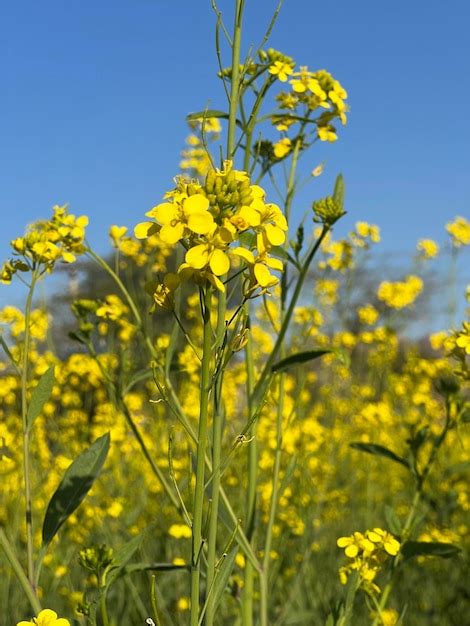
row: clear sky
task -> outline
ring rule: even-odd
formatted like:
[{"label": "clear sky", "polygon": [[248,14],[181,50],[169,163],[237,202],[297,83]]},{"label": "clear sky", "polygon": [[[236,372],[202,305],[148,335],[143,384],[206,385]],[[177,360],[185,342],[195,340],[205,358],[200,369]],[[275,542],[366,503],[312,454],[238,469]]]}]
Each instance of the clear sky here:
[{"label": "clear sky", "polygon": [[[218,79],[214,43],[214,15],[207,0],[50,0],[40,3],[29,0],[3,1],[0,22],[1,73],[0,126],[0,260],[8,255],[8,241],[22,232],[26,223],[48,215],[53,204],[70,203],[72,212],[90,215],[90,240],[103,252],[107,245],[107,230],[110,224],[133,226],[172,184],[186,132],[185,115],[191,111],[224,106],[223,87]],[[456,215],[470,215],[470,125],[467,105],[470,99],[469,39],[470,3],[466,0],[334,1],[286,0],[270,43],[312,69],[327,68],[347,87],[351,109],[348,123],[335,145],[316,144],[309,167],[327,160],[326,174],[302,195],[297,210],[328,191],[337,172],[342,171],[346,180],[348,213],[341,230],[349,229],[357,220],[367,220],[381,225],[384,249],[399,254],[412,250],[419,237],[444,238],[444,224]],[[272,0],[248,0],[243,48],[258,42],[276,3]],[[219,7],[228,16],[231,12],[232,0],[220,0]],[[1,289],[0,304],[9,299],[5,289]]]}]

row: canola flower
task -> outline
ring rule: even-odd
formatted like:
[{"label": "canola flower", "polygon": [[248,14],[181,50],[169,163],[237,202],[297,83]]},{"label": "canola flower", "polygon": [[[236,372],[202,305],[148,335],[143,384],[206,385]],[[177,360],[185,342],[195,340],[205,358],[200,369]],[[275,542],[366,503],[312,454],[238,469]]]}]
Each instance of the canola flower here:
[{"label": "canola flower", "polygon": [[56,262],[61,261],[69,263],[76,261],[77,255],[83,254],[85,250],[84,240],[85,236],[85,229],[88,223],[88,219],[85,215],[77,217],[69,213],[67,206],[53,206],[53,215],[49,221],[38,221],[30,226],[23,237],[17,238],[11,241],[14,257],[4,264],[0,271],[0,282],[7,284],[11,282],[13,276],[18,272],[26,273],[35,269],[42,272],[50,272]]},{"label": "canola flower", "polygon": [[388,306],[392,308],[399,309],[412,305],[423,289],[423,283],[422,279],[414,275],[410,275],[403,281],[392,282],[388,281],[383,281],[379,286],[377,293],[378,298]]},{"label": "canola flower", "polygon": [[[201,284],[209,282],[221,292],[225,292],[225,286],[221,279],[241,260],[245,264],[247,281],[246,294],[251,295],[258,289],[264,291],[276,284],[278,279],[270,270],[282,271],[284,263],[270,254],[275,246],[281,246],[286,238],[287,222],[277,204],[265,202],[265,191],[257,185],[252,185],[247,173],[234,169],[231,162],[227,161],[222,170],[210,170],[203,184],[178,179],[176,188],[165,195],[168,201],[156,206],[146,214],[156,221],[139,223],[135,228],[136,238],[144,239],[158,232],[160,239],[171,246],[182,242],[186,250],[184,262],[177,269],[176,274],[171,274],[154,286],[154,300],[159,306],[171,307],[173,293],[180,283],[191,280]],[[247,235],[253,235],[253,243],[242,245]]]},{"label": "canola flower", "polygon": [[29,621],[22,621],[18,622],[16,626],[70,626],[69,620],[64,618],[59,618],[56,612],[50,609],[43,609],[37,616],[33,618]]},{"label": "canola flower", "polygon": [[340,537],[337,541],[337,546],[344,549],[345,555],[350,561],[339,570],[341,584],[346,584],[349,576],[352,572],[358,572],[361,586],[369,593],[375,594],[380,592],[380,588],[374,581],[385,561],[390,557],[394,557],[399,553],[400,543],[392,534],[380,528],[374,528],[363,533],[356,531],[351,536]]}]

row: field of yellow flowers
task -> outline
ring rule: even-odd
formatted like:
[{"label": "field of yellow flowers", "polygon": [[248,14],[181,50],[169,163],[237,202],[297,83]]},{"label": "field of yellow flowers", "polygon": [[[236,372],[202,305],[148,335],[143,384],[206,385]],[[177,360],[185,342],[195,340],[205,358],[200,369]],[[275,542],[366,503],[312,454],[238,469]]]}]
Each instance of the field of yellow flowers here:
[{"label": "field of yellow flowers", "polygon": [[[0,310],[0,470],[2,481],[0,516],[0,622],[5,625],[72,626],[204,625],[459,626],[470,623],[469,510],[469,382],[470,323],[453,319],[450,328],[417,340],[416,326],[426,302],[428,267],[438,262],[456,267],[470,239],[470,223],[460,216],[443,227],[442,242],[420,239],[409,270],[386,282],[371,266],[372,249],[380,244],[380,227],[359,220],[347,235],[338,239],[333,228],[347,210],[346,184],[340,174],[329,196],[312,201],[299,221],[294,213],[300,157],[318,142],[335,142],[348,118],[347,91],[327,70],[311,69],[266,46],[243,57],[240,48],[243,2],[236,0],[236,19],[230,39],[231,63],[218,73],[227,93],[227,111],[207,110],[188,115],[190,131],[173,188],[161,192],[161,201],[136,220],[134,232],[114,224],[108,230],[113,253],[103,258],[89,246],[86,236],[88,218],[59,205],[11,242],[11,256],[1,267],[0,282],[23,281],[29,290],[24,309],[8,306]],[[45,304],[37,298],[39,284],[60,271],[71,283],[70,293]],[[226,30],[218,14],[218,37]],[[312,181],[323,173],[320,165],[311,174]]]}]

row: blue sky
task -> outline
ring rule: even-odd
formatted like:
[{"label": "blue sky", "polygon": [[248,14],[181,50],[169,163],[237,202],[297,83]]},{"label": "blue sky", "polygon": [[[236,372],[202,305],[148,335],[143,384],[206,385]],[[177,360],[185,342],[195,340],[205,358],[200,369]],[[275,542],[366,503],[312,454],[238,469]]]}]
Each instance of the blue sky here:
[{"label": "blue sky", "polygon": [[[225,106],[214,50],[214,17],[209,0],[49,0],[45,3],[17,0],[3,3],[0,36],[2,55],[0,114],[0,260],[8,255],[8,241],[22,232],[26,223],[49,214],[51,205],[69,202],[72,212],[90,215],[89,240],[103,252],[107,246],[107,230],[110,224],[134,225],[171,185],[186,132],[185,115],[208,104],[216,108]],[[372,2],[286,0],[270,43],[313,69],[328,68],[348,89],[351,111],[348,124],[335,145],[316,144],[306,168],[327,160],[326,174],[301,194],[296,208],[300,213],[314,198],[326,194],[339,170],[346,176],[348,214],[339,232],[347,231],[357,220],[367,220],[381,225],[384,250],[400,255],[411,251],[420,236],[444,240],[444,224],[456,215],[470,215],[470,124],[467,111],[470,89],[468,24],[470,19],[470,4],[464,0]],[[275,4],[272,0],[248,0],[243,48],[258,42]],[[220,0],[219,7],[229,17],[232,0]],[[7,289],[1,289],[0,303],[8,301]]]}]

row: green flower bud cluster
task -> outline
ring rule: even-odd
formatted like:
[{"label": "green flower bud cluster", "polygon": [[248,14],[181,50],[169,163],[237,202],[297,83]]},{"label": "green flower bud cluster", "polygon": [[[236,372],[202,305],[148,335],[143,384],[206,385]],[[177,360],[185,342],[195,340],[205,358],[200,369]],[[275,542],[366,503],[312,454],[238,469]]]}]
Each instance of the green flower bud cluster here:
[{"label": "green flower bud cluster", "polygon": [[211,169],[207,174],[204,186],[199,192],[204,194],[208,198],[211,207],[216,214],[221,214],[226,209],[248,205],[252,202],[253,198],[250,188],[250,182],[248,178],[244,180],[238,180],[236,174],[232,169],[224,173],[218,173]]},{"label": "green flower bud cluster", "polygon": [[334,200],[332,196],[329,196],[313,202],[312,208],[314,213],[314,221],[327,225],[332,225],[345,214],[345,212],[340,204]]},{"label": "green flower bud cluster", "polygon": [[261,50],[259,53],[259,57],[262,62],[266,62],[270,65],[277,61],[288,64],[293,66],[295,63],[294,59],[273,48],[270,48],[266,50]]},{"label": "green flower bud cluster", "polygon": [[100,577],[104,571],[113,561],[114,552],[112,548],[110,548],[103,544],[104,545],[96,545],[82,549],[79,553],[79,564],[85,569]]}]

